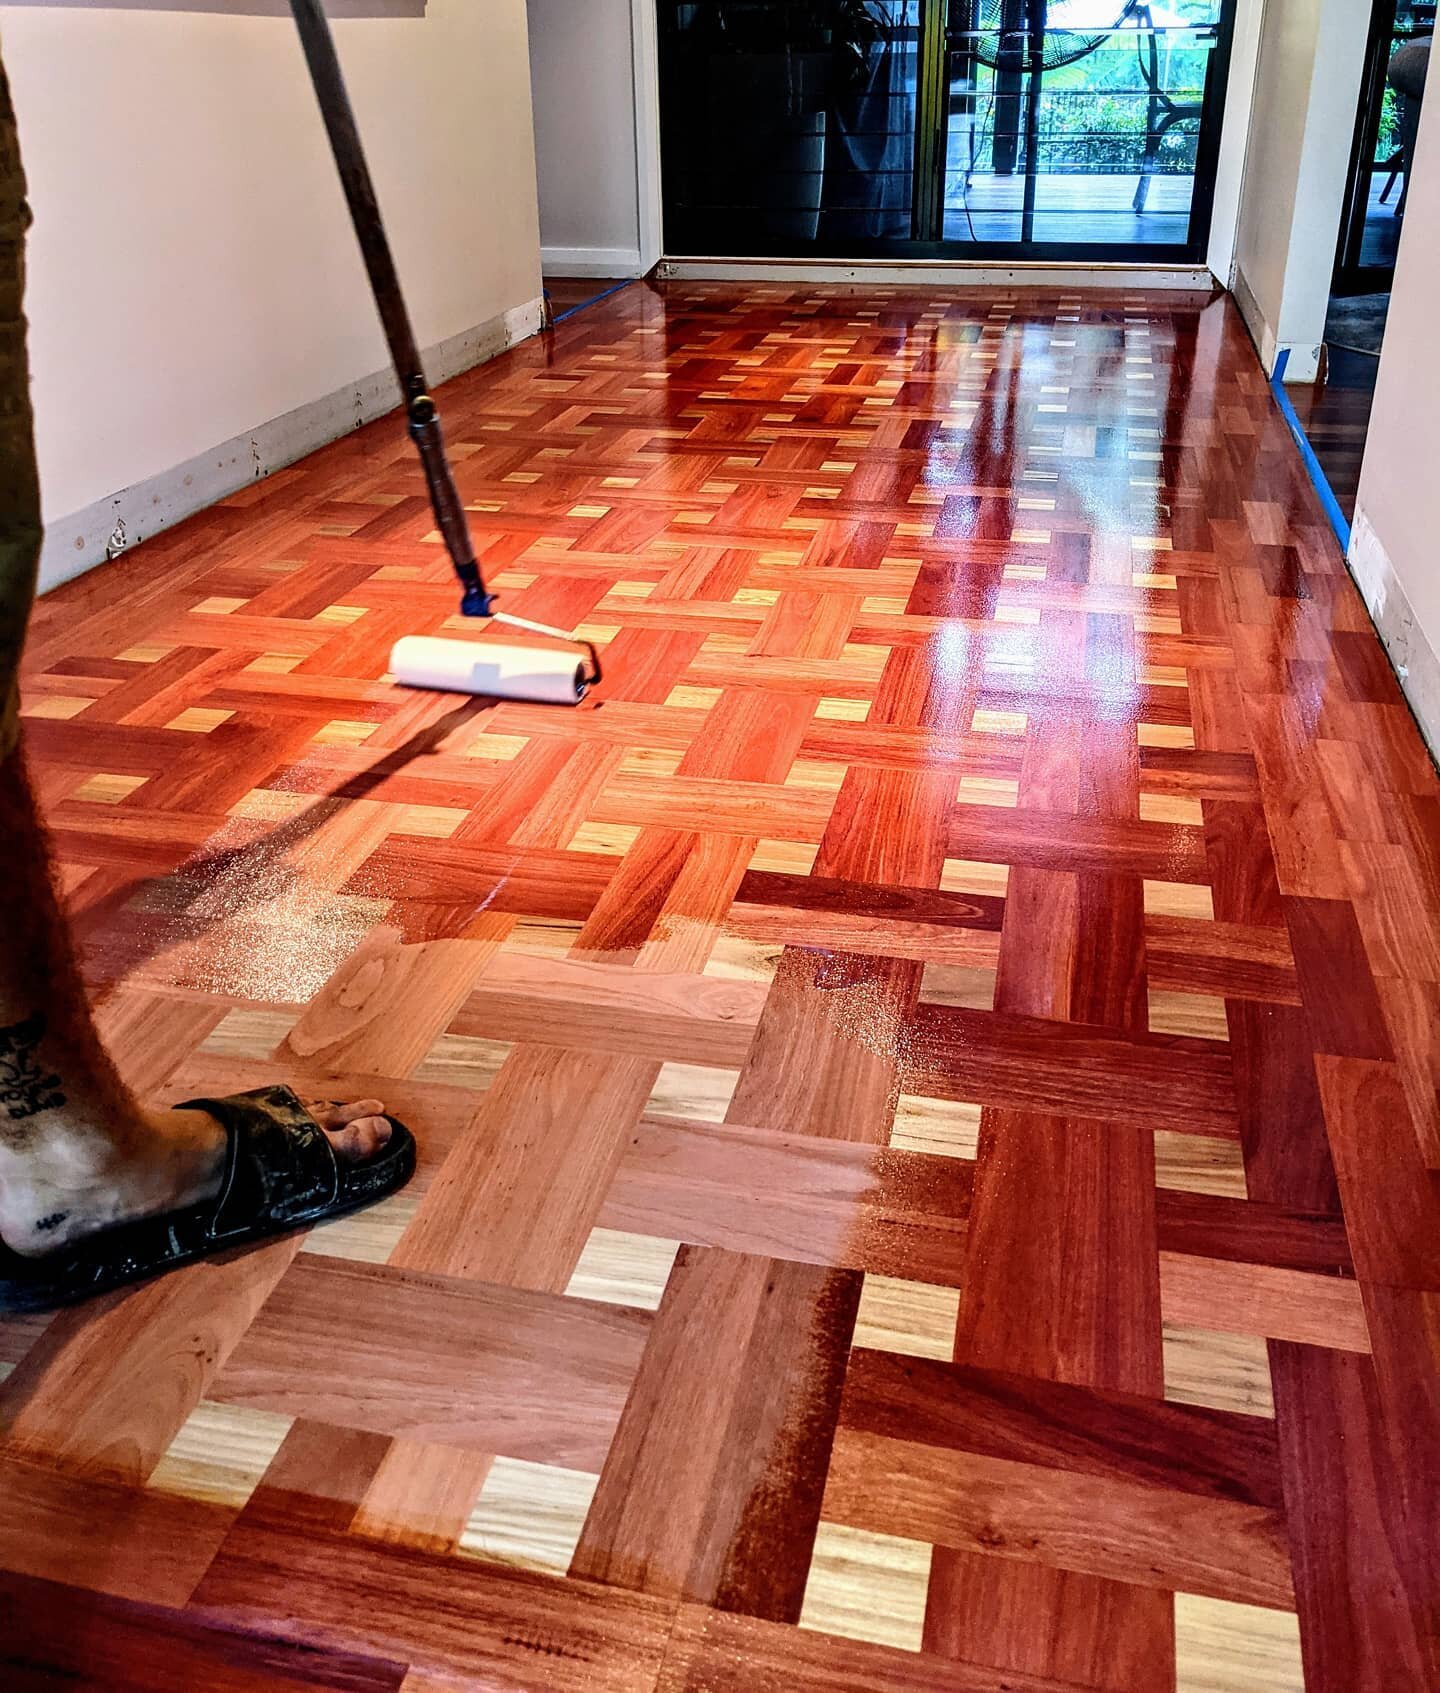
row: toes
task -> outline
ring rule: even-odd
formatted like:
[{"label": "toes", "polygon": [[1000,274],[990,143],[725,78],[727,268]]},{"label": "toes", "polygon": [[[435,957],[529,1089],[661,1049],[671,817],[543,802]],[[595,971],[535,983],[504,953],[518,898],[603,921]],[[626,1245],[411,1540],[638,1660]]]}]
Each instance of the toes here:
[{"label": "toes", "polygon": [[336,1106],[333,1114],[334,1126],[340,1127],[382,1117],[384,1105],[381,1100],[374,1098],[366,1098]]},{"label": "toes", "polygon": [[383,1148],[391,1138],[392,1126],[384,1116],[371,1116],[362,1119],[352,1127],[359,1134],[365,1147],[364,1156],[372,1156]]},{"label": "toes", "polygon": [[328,1131],[338,1131],[351,1124],[383,1115],[385,1103],[375,1098],[366,1098],[350,1102],[341,1102],[333,1100],[306,1102],[306,1108],[320,1125]]},{"label": "toes", "polygon": [[348,1161],[359,1162],[373,1156],[385,1146],[391,1137],[391,1123],[382,1116],[369,1115],[361,1117],[327,1133],[337,1154]]},{"label": "toes", "polygon": [[305,1108],[326,1133],[338,1157],[347,1162],[361,1162],[379,1152],[391,1139],[392,1127],[385,1115],[383,1102],[375,1097],[348,1102],[329,1100],[306,1100]]}]

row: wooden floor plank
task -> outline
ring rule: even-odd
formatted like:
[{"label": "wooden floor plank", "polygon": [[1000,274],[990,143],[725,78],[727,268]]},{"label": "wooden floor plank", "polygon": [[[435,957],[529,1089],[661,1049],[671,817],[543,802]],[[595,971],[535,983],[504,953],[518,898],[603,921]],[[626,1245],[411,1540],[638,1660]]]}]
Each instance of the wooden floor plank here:
[{"label": "wooden floor plank", "polygon": [[[604,1457],[645,1343],[650,1319],[642,1312],[306,1254],[276,1290],[211,1388],[220,1403],[255,1406],[344,1428],[361,1429],[582,1468],[593,1467]],[[363,1326],[357,1329],[346,1316],[364,1311]]]},{"label": "wooden floor plank", "polygon": [[1271,1362],[1308,1693],[1361,1692],[1396,1685],[1422,1686],[1435,1665],[1433,1594],[1428,1622],[1424,1590],[1409,1594],[1422,1574],[1405,1555],[1414,1556],[1395,1474],[1383,1446],[1382,1424],[1369,1360],[1320,1348],[1271,1342]]},{"label": "wooden floor plank", "polygon": [[113,1294],[85,1309],[58,1314],[0,1390],[0,1414],[4,1414],[4,1450],[40,1457],[63,1468],[143,1483],[250,1327],[262,1305],[294,1259],[300,1242],[292,1237],[230,1261],[199,1264],[128,1294]]},{"label": "wooden floor plank", "polygon": [[1294,1606],[1284,1516],[1256,1506],[1208,1501],[1125,1482],[1063,1474],[1015,1462],[953,1452],[913,1442],[842,1430],[837,1438],[824,1503],[826,1519],[889,1533],[903,1522],[907,1532],[941,1547],[1040,1564],[1140,1586],[1178,1589],[1282,1609]]},{"label": "wooden floor plank", "polygon": [[1217,1044],[1189,1037],[1150,1035],[1128,1039],[1097,1028],[1042,1018],[921,1004],[911,1027],[904,1084],[909,1091],[1021,1109],[1037,1108],[1110,1122],[1152,1124],[1155,1093],[1165,1089],[1167,1127],[1205,1134],[1235,1135],[1235,1107],[1229,1053]]},{"label": "wooden floor plank", "polygon": [[[671,1598],[684,1597],[789,1623],[798,1619],[859,1286],[857,1276],[703,1249],[684,1248],[655,1319],[655,1338],[625,1409],[573,1562],[572,1573]],[[807,1344],[791,1352],[787,1345],[798,1319],[808,1335]]]},{"label": "wooden floor plank", "polygon": [[845,1428],[1093,1476],[1146,1481],[1173,1491],[1279,1509],[1278,1458],[1273,1427],[1265,1420],[1175,1406],[1140,1395],[1107,1393],[950,1364],[857,1350],[852,1358],[840,1417]]},{"label": "wooden floor plank", "polygon": [[180,1611],[110,1599],[85,1590],[7,1575],[0,1584],[0,1667],[11,1693],[36,1693],[60,1687],[106,1693],[191,1693],[202,1686],[209,1693],[309,1693],[397,1693],[405,1680],[408,1665],[367,1654],[339,1653],[289,1645],[246,1631],[224,1629],[197,1622]]},{"label": "wooden floor plank", "polygon": [[264,1625],[284,1640],[349,1653],[358,1644],[437,1674],[514,1693],[646,1693],[655,1686],[672,1621],[670,1605],[619,1589],[505,1571],[463,1559],[447,1560],[308,1528],[299,1535],[262,1520],[237,1525],[194,1599],[195,1613],[229,1627]]},{"label": "wooden floor plank", "polygon": [[100,1476],[72,1477],[45,1465],[16,1458],[0,1460],[0,1564],[6,1571],[153,1604],[184,1606],[215,1556],[235,1520],[236,1510],[159,1492],[144,1492]]},{"label": "wooden floor plank", "polygon": [[[873,1693],[999,1693],[993,1668],[953,1661],[932,1653],[913,1653],[786,1627],[755,1618],[683,1604],[656,1693],[847,1693],[858,1685]],[[1005,1678],[1004,1693],[1080,1693],[1080,1684],[1024,1674]]]}]

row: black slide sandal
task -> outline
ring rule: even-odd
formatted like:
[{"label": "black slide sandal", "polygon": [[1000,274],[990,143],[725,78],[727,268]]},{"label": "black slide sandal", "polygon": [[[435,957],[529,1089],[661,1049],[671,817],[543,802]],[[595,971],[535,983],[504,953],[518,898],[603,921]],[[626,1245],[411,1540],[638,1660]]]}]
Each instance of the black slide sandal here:
[{"label": "black slide sandal", "polygon": [[417,1146],[408,1128],[390,1116],[391,1138],[375,1156],[355,1165],[340,1162],[324,1132],[288,1086],[271,1086],[224,1098],[184,1100],[176,1109],[205,1109],[221,1123],[227,1136],[226,1166],[218,1195],[202,1204],[100,1231],[44,1257],[26,1257],[0,1245],[0,1314],[40,1311],[70,1305],[225,1252],[348,1214],[399,1191],[414,1172]]}]

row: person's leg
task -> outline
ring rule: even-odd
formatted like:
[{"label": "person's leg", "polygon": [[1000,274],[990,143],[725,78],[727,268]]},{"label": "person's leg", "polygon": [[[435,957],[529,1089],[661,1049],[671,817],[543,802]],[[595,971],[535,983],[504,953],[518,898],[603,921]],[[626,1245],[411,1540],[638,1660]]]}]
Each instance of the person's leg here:
[{"label": "person's leg", "polygon": [[[0,890],[0,1144],[0,1240],[19,1253],[42,1254],[105,1226],[198,1203],[219,1189],[225,1142],[219,1124],[201,1110],[144,1111],[138,1107],[96,1035],[54,888],[47,839],[27,783],[19,749],[0,761],[0,838],[5,844]],[[370,1156],[387,1141],[390,1131],[379,1100],[362,1100],[348,1106],[314,1103],[309,1107],[343,1157],[359,1161]]]},{"label": "person's leg", "polygon": [[[0,1240],[14,1252],[40,1255],[108,1225],[197,1203],[219,1190],[225,1143],[220,1125],[203,1110],[144,1112],[130,1095],[95,1032],[53,881],[48,843],[26,779],[18,723],[18,665],[36,579],[42,524],[29,397],[23,302],[24,240],[28,219],[16,131],[4,69],[0,64],[0,591]],[[349,1106],[311,1107],[341,1158],[358,1162],[377,1151],[391,1135],[379,1100],[363,1100]]]}]

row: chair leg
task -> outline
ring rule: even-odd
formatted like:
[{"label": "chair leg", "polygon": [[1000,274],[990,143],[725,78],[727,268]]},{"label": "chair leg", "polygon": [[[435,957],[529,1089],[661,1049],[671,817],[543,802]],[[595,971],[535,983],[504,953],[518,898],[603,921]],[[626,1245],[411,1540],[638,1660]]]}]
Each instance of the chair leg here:
[{"label": "chair leg", "polygon": [[1141,171],[1132,201],[1132,209],[1137,214],[1143,214],[1146,208],[1150,183],[1153,175],[1154,155],[1148,143],[1141,167]]},{"label": "chair leg", "polygon": [[1152,95],[1147,114],[1146,140],[1140,168],[1140,174],[1132,201],[1133,212],[1143,214],[1146,208],[1151,180],[1154,173],[1160,145],[1166,127],[1163,121],[1157,123],[1159,102]]},{"label": "chair leg", "polygon": [[1142,76],[1149,91],[1146,112],[1146,137],[1139,178],[1132,201],[1132,209],[1136,215],[1144,213],[1164,125],[1159,121],[1162,105],[1159,77],[1159,52],[1153,26],[1153,16],[1149,5],[1142,5],[1136,11],[1135,24],[1144,31],[1143,39],[1137,42],[1137,55]]},{"label": "chair leg", "polygon": [[[1138,213],[1143,212],[1147,201],[1150,182],[1154,174],[1160,149],[1172,125],[1189,115],[1185,110],[1167,103],[1158,122],[1151,121],[1148,126],[1145,154],[1142,163],[1142,173],[1133,202],[1134,210]],[[1163,97],[1155,103],[1163,104]]]}]

